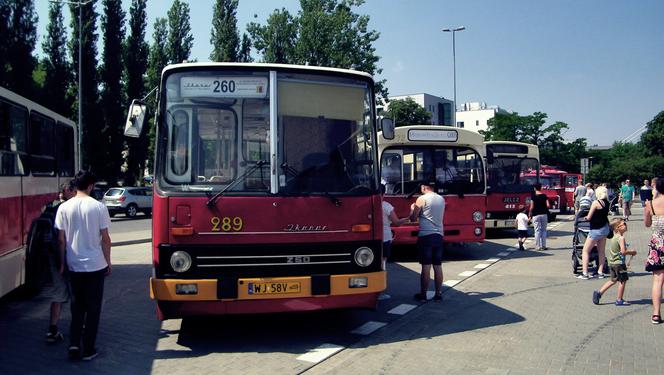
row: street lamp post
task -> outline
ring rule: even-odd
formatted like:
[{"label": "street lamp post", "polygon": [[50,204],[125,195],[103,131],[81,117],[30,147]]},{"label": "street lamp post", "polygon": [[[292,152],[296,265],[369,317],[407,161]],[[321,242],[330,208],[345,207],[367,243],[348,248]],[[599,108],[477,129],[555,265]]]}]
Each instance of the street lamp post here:
[{"label": "street lamp post", "polygon": [[453,76],[454,92],[454,96],[453,101],[454,99],[453,118],[453,126],[455,127],[457,126],[456,117],[456,109],[457,105],[456,92],[456,75],[455,52],[455,34],[457,31],[461,31],[465,30],[465,26],[462,26],[452,29],[447,28],[442,30],[444,32],[451,32],[453,37]]},{"label": "street lamp post", "polygon": [[76,1],[64,0],[49,0],[49,1],[58,3],[64,3],[78,6],[78,81],[78,122],[77,126],[78,130],[78,169],[82,168],[82,95],[82,7],[97,0]]}]

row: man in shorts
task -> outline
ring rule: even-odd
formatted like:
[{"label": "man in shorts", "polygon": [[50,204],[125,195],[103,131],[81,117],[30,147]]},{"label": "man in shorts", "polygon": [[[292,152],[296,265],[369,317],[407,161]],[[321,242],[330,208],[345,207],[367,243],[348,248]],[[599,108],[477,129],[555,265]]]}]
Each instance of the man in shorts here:
[{"label": "man in shorts", "polygon": [[442,265],[443,243],[443,221],[445,206],[445,202],[444,198],[435,192],[435,182],[428,182],[430,183],[421,184],[420,189],[422,194],[411,207],[410,221],[419,221],[419,231],[417,243],[419,263],[422,265],[420,281],[420,292],[413,296],[419,301],[427,301],[427,293],[430,281],[430,273],[432,266],[434,270],[435,292],[433,299],[436,301],[442,300],[441,291],[443,279]]},{"label": "man in shorts", "polygon": [[629,220],[629,216],[631,215],[631,207],[635,194],[635,190],[629,179],[627,179],[624,184],[621,188],[621,194],[623,210],[623,217],[626,221]]},{"label": "man in shorts", "polygon": [[[48,257],[49,269],[53,286],[51,293],[50,318],[48,331],[46,335],[46,341],[49,343],[55,343],[64,339],[63,334],[59,331],[57,326],[61,313],[62,304],[68,302],[70,297],[70,291],[66,275],[60,274],[60,254],[56,245],[53,250],[47,251]],[[73,180],[67,183],[63,183],[60,190],[59,197],[48,206],[44,211],[51,211],[54,219],[55,218],[59,205],[74,196],[76,192],[76,189]]]}]

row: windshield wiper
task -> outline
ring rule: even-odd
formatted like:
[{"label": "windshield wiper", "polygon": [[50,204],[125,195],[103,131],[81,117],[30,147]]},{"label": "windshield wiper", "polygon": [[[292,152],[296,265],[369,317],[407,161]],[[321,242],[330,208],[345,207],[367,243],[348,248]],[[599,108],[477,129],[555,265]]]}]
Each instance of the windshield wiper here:
[{"label": "windshield wiper", "polygon": [[214,205],[219,197],[220,197],[227,191],[238,184],[240,182],[244,181],[245,178],[252,173],[267,164],[269,163],[264,160],[259,160],[253,167],[247,170],[241,175],[236,178],[232,181],[223,189],[214,195],[207,201],[206,206],[210,207]]}]

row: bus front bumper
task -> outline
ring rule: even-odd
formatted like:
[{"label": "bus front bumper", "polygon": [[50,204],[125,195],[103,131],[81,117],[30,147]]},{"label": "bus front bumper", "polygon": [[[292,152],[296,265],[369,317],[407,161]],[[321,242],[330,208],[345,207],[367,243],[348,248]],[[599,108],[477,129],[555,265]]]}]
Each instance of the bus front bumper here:
[{"label": "bus front bumper", "polygon": [[[237,279],[237,285],[224,285],[224,280],[210,279],[150,279],[150,297],[158,302],[159,316],[161,320],[187,316],[298,311],[356,307],[375,308],[377,296],[386,289],[386,275],[385,271],[363,274],[325,275],[309,277],[243,278]],[[227,298],[229,289],[234,296]]]}]

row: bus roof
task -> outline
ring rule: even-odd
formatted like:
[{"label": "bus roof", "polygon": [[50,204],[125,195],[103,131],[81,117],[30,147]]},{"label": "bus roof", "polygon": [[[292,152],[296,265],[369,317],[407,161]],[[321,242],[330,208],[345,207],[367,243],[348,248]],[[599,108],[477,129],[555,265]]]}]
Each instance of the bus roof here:
[{"label": "bus roof", "polygon": [[183,63],[172,64],[165,67],[162,72],[162,76],[167,72],[171,70],[176,70],[184,68],[206,68],[229,67],[236,67],[248,69],[251,68],[263,70],[268,70],[272,69],[279,70],[285,70],[319,72],[330,72],[335,73],[355,75],[373,80],[372,76],[368,73],[355,70],[325,67],[287,64],[261,63],[244,63],[222,62],[187,62]]},{"label": "bus roof", "polygon": [[[494,146],[494,151],[493,152],[496,156],[505,155],[514,155],[521,156],[525,155],[539,159],[539,150],[538,146],[531,144],[522,142],[510,141],[486,141],[484,145],[490,146]],[[527,152],[522,152],[517,148],[525,149]],[[496,146],[508,146],[503,149]],[[508,147],[510,146],[518,146],[516,147]]]},{"label": "bus roof", "polygon": [[424,145],[457,144],[481,146],[485,138],[480,134],[470,130],[448,126],[434,125],[409,125],[395,128],[395,138],[389,141],[382,136],[382,130],[378,135],[378,143],[380,148],[383,148],[395,145],[413,144]]},{"label": "bus roof", "polygon": [[30,111],[34,110],[42,115],[50,117],[57,121],[69,126],[75,127],[75,122],[70,119],[47,108],[29,99],[7,89],[1,86],[0,87],[0,97],[4,98],[24,107],[28,107]]}]

